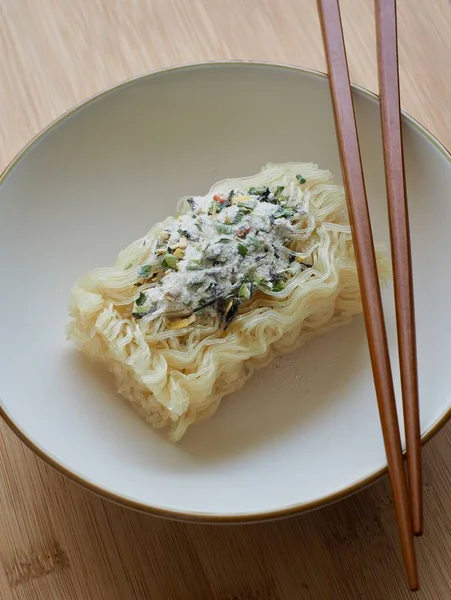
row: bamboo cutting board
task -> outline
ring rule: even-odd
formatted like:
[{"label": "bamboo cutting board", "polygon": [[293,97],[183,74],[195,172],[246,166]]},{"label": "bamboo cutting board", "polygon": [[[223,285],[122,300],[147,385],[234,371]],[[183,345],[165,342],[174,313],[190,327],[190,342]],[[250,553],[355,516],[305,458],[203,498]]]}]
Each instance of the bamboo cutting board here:
[{"label": "bamboo cutting board", "polygon": [[[2,423],[0,427],[0,599],[7,600],[394,600],[410,598],[405,586],[393,509],[387,480],[337,505],[282,522],[248,526],[212,527],[167,522],[129,511],[90,494],[59,475],[28,451]],[[324,70],[324,61],[315,0],[59,0],[0,0],[0,169],[40,129],[71,106],[107,86],[143,72],[175,64],[212,59],[243,58],[292,63]],[[402,96],[403,108],[429,128],[446,146],[451,147],[451,22],[451,4],[446,0],[398,0]],[[420,600],[451,600],[451,424],[424,449],[426,534],[418,546],[422,589],[416,597]],[[376,87],[374,24],[372,0],[341,0],[352,80],[375,91]]]}]

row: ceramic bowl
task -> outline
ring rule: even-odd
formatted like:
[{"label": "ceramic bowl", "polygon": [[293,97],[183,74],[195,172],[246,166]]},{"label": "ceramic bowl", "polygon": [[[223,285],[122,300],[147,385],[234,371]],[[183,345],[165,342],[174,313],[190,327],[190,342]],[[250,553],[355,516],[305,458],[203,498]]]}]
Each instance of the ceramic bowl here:
[{"label": "ceramic bowl", "polygon": [[[179,196],[205,194],[214,181],[256,173],[266,162],[313,161],[342,181],[327,78],[322,74],[291,67],[253,63],[229,62],[193,65],[165,70],[125,82],[83,103],[53,123],[19,155],[2,176],[0,188],[0,331],[0,395],[2,416],[26,444],[65,475],[107,498],[157,515],[188,520],[230,522],[270,519],[315,508],[345,496],[383,475],[386,463],[363,321],[357,317],[351,325],[314,340],[299,351],[274,362],[270,368],[256,373],[243,389],[223,400],[220,410],[211,420],[192,427],[180,443],[174,445],[152,429],[117,395],[110,374],[86,361],[66,342],[64,329],[68,319],[68,294],[75,280],[90,269],[111,264],[119,251],[173,211]],[[449,308],[451,283],[446,262],[451,252],[451,157],[444,148],[419,124],[405,114],[403,120],[415,277],[422,439],[430,438],[451,414],[451,312]],[[354,98],[375,239],[389,242],[378,101],[374,95],[354,87]],[[392,287],[384,290],[384,303],[397,393],[400,397]]]}]

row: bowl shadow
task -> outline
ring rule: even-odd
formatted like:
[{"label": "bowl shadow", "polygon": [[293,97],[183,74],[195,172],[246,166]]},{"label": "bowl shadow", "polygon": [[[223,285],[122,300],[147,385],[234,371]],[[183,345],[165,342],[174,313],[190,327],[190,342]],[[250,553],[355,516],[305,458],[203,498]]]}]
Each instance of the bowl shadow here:
[{"label": "bowl shadow", "polygon": [[[178,444],[181,449],[199,462],[210,463],[228,460],[244,453],[255,452],[263,445],[270,446],[277,443],[287,436],[291,437],[293,428],[297,428],[300,435],[321,420],[333,403],[342,402],[346,395],[347,385],[354,380],[368,359],[363,319],[359,316],[350,324],[314,338],[297,351],[274,360],[269,367],[255,372],[253,376],[242,389],[223,399],[217,413],[209,420],[192,426]],[[252,394],[249,393],[249,386],[253,386]]]},{"label": "bowl shadow", "polygon": [[84,411],[89,404],[92,419],[100,419],[107,430],[116,434],[117,443],[126,443],[129,452],[133,451],[134,459],[144,467],[155,469],[155,451],[158,447],[160,469],[178,470],[181,464],[190,469],[235,461],[293,438],[293,429],[297,430],[296,435],[307,435],[312,428],[316,430],[322,427],[321,422],[336,403],[347,402],[347,388],[367,366],[368,354],[363,319],[357,315],[351,324],[317,336],[293,353],[277,358],[265,369],[257,370],[241,390],[223,398],[217,413],[206,421],[193,425],[178,444],[168,442],[162,431],[152,429],[116,391],[113,376],[101,365],[93,363],[76,351],[67,352],[65,359],[66,365],[85,381],[90,391],[78,400]]}]

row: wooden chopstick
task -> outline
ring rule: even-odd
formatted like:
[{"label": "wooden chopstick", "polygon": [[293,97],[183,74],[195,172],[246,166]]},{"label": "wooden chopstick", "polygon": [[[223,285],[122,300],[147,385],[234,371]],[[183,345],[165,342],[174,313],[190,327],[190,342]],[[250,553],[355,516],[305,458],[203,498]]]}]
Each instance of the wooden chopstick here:
[{"label": "wooden chopstick", "polygon": [[380,103],[387,193],[391,241],[400,370],[406,442],[408,477],[412,509],[413,531],[415,535],[421,535],[423,527],[422,476],[421,459],[421,435],[419,413],[416,343],[411,252],[405,180],[400,108],[397,36],[396,0],[375,0]]},{"label": "wooden chopstick", "polygon": [[369,212],[367,201],[351,90],[338,0],[317,0],[329,75],[329,79],[344,182],[346,193],[363,306],[365,322],[381,423],[403,556],[410,588],[415,591],[419,586],[410,507],[404,466],[386,333]]}]

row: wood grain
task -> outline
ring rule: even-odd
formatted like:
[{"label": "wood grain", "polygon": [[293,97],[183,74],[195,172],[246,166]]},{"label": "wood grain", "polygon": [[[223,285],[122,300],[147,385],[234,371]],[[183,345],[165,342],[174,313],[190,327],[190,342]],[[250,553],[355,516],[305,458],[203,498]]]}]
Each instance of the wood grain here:
[{"label": "wood grain", "polygon": [[[2,425],[0,429],[0,599],[7,600],[397,600],[410,598],[404,584],[394,513],[386,480],[335,506],[281,522],[247,526],[217,527],[171,523],[135,513],[96,497],[54,472],[31,453]],[[141,72],[184,62],[223,58],[250,58],[294,63],[324,70],[325,66],[315,0],[67,0],[0,0],[0,168],[38,131],[59,114],[100,89]],[[446,0],[398,0],[402,105],[425,125],[451,148],[451,54],[447,40],[451,25],[451,4]],[[449,600],[451,596],[451,426],[447,427],[424,449],[425,535],[417,546],[422,589],[416,596],[419,600]],[[341,4],[352,80],[375,91],[377,85],[373,3],[369,0],[341,0]]]}]

